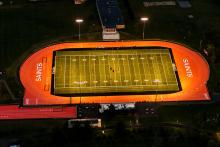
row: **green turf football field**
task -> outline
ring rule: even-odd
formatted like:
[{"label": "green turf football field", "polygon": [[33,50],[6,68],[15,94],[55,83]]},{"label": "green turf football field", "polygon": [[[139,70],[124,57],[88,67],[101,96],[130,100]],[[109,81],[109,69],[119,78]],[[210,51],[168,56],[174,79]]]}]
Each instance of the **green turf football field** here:
[{"label": "green turf football field", "polygon": [[169,49],[127,49],[109,50],[105,49],[101,50],[96,50],[92,50],[64,51],[57,51],[55,56],[54,79],[54,94],[99,94],[114,93],[141,92],[156,91],[154,92],[165,91],[170,91],[174,92],[179,90],[178,82],[176,77],[174,65],[172,62],[170,53]]}]

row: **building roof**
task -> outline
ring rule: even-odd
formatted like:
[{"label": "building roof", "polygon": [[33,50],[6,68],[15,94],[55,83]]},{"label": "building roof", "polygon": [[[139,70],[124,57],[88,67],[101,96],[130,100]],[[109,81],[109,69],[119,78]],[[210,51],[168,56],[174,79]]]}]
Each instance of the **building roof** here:
[{"label": "building roof", "polygon": [[108,28],[116,28],[116,25],[124,25],[124,22],[121,14],[120,9],[118,5],[117,0],[96,0],[97,7],[98,11],[103,27]]}]

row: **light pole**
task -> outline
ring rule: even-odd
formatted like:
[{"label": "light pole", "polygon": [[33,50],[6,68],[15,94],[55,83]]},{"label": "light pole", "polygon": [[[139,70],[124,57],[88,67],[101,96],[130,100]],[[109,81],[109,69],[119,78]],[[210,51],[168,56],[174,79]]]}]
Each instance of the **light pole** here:
[{"label": "light pole", "polygon": [[143,41],[145,37],[145,23],[150,19],[147,17],[141,17],[140,19],[143,23],[143,31],[142,33],[143,37]]},{"label": "light pole", "polygon": [[80,39],[80,24],[85,20],[81,19],[76,19],[75,22],[79,24],[79,35],[78,33],[79,37],[79,41]]}]

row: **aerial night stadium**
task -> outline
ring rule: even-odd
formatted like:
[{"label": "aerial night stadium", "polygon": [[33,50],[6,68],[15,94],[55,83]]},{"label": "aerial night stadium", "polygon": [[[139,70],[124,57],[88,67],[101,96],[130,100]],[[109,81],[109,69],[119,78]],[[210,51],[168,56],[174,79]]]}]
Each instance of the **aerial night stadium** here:
[{"label": "aerial night stadium", "polygon": [[8,146],[13,147],[45,146],[110,147],[114,146],[139,147],[147,146],[162,147],[166,146],[181,147],[215,147],[220,146],[220,32],[220,2],[216,0],[106,0],[0,0],[0,115],[0,131],[2,135],[0,139],[0,147]]},{"label": "aerial night stadium", "polygon": [[210,100],[209,94],[206,87],[207,80],[209,79],[209,66],[205,59],[198,53],[178,44],[165,41],[126,41],[121,42],[68,43],[55,44],[42,49],[32,54],[22,65],[20,69],[20,78],[25,90],[23,105],[39,105],[62,104],[97,103],[123,103],[149,101],[181,101]]}]

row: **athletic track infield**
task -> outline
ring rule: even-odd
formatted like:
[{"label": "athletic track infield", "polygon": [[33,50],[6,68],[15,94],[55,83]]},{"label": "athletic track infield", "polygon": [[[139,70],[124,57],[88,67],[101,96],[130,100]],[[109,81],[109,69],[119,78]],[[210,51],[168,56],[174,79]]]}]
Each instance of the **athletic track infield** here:
[{"label": "athletic track infield", "polygon": [[25,89],[23,105],[43,105],[66,104],[93,103],[124,103],[146,101],[146,102],[193,101],[201,101],[210,100],[209,94],[206,85],[209,78],[209,67],[207,62],[199,53],[188,48],[182,45],[165,41],[123,41],[119,42],[95,42],[73,43],[62,43],[49,46],[41,49],[29,56],[20,67],[20,79]]}]

